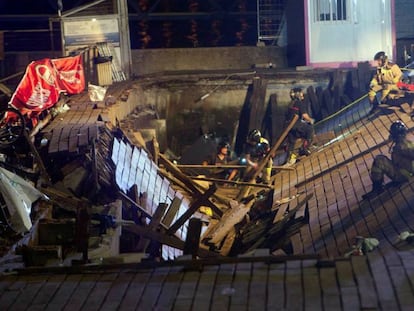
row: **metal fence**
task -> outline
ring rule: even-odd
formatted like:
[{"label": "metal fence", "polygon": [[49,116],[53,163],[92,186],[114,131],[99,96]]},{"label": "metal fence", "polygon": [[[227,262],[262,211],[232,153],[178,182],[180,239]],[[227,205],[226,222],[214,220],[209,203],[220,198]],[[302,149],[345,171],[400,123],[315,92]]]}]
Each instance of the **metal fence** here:
[{"label": "metal fence", "polygon": [[284,13],[285,4],[285,0],[257,0],[257,15],[258,41],[273,41],[277,40],[280,35],[284,21],[285,16]]}]

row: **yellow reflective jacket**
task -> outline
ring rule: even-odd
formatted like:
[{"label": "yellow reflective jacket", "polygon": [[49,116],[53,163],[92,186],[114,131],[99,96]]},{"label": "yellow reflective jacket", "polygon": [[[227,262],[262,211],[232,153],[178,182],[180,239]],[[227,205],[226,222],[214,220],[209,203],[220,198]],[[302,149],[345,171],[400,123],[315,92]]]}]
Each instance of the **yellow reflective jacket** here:
[{"label": "yellow reflective jacket", "polygon": [[402,72],[399,66],[396,64],[388,62],[387,64],[382,67],[378,67],[376,73],[371,81],[370,85],[373,86],[378,85],[395,84],[400,81],[402,76]]}]

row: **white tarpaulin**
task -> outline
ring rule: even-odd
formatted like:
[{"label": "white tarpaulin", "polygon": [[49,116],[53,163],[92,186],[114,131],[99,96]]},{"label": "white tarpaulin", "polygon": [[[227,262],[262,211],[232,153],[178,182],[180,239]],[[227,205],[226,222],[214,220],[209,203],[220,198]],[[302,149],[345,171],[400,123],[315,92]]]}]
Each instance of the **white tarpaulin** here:
[{"label": "white tarpaulin", "polygon": [[8,214],[10,214],[9,224],[14,231],[21,233],[28,231],[32,226],[30,215],[32,206],[34,202],[41,198],[47,199],[47,197],[28,182],[19,176],[1,167],[0,168],[0,192],[6,204],[6,208],[8,209]]}]

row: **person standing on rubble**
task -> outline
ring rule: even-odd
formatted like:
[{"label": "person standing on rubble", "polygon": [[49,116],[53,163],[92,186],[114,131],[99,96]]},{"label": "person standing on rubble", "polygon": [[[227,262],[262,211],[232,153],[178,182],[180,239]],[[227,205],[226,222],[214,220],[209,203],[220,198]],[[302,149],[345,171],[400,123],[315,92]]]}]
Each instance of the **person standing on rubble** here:
[{"label": "person standing on rubble", "polygon": [[[244,180],[249,179],[249,176],[251,176],[252,170],[256,170],[261,160],[266,157],[266,156],[270,150],[270,145],[268,140],[262,136],[261,132],[257,129],[254,129],[249,132],[245,146],[244,159],[249,167],[250,168],[246,169]],[[271,156],[263,169],[261,178],[263,183],[268,184],[270,183],[272,166],[273,166],[273,160]]]},{"label": "person standing on rubble", "polygon": [[370,82],[368,96],[371,107],[370,113],[373,113],[378,107],[378,102],[376,96],[377,92],[381,91],[380,104],[385,104],[391,93],[400,93],[400,89],[398,88],[397,83],[401,80],[403,75],[400,67],[396,64],[389,61],[387,55],[382,50],[374,55],[374,60],[377,64],[376,72]]},{"label": "person standing on rubble", "polygon": [[390,128],[390,134],[389,138],[392,142],[390,149],[391,159],[384,155],[377,155],[373,162],[370,174],[372,182],[372,191],[363,196],[364,199],[372,194],[378,194],[383,191],[383,184],[385,175],[390,179],[395,186],[408,180],[414,173],[414,143],[406,138],[408,129],[402,121],[398,120],[393,122]]},{"label": "person standing on rubble", "polygon": [[294,116],[294,115],[298,115],[298,119],[289,132],[287,136],[288,143],[287,148],[288,153],[287,158],[287,164],[294,164],[298,155],[294,151],[295,144],[297,139],[302,139],[302,146],[299,151],[299,155],[309,155],[310,153],[309,147],[311,146],[314,136],[314,120],[311,116],[309,105],[305,98],[304,94],[301,88],[293,88],[290,92],[291,101],[288,107],[285,118],[286,126],[290,123]]}]

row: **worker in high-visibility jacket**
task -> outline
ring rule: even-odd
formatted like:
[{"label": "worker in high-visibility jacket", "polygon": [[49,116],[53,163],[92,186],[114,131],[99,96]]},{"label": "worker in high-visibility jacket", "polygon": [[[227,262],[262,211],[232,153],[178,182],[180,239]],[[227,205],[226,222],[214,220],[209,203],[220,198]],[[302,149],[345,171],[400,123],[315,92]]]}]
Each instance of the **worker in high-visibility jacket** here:
[{"label": "worker in high-visibility jacket", "polygon": [[380,102],[385,104],[391,92],[392,93],[400,93],[400,89],[398,88],[397,83],[401,81],[403,75],[400,67],[396,64],[389,61],[387,55],[382,51],[375,54],[374,59],[377,63],[377,69],[375,74],[370,82],[370,89],[368,93],[369,101],[371,105],[371,111],[369,112],[374,112],[378,106],[378,102],[376,96],[377,93],[381,91]]},{"label": "worker in high-visibility jacket", "polygon": [[[252,171],[257,169],[261,160],[266,157],[270,150],[270,145],[268,140],[262,136],[261,132],[257,129],[254,129],[249,132],[245,146],[244,155],[241,159],[248,163],[246,163],[248,167],[245,173],[244,179],[246,182],[252,173]],[[262,183],[269,184],[271,181],[271,174],[273,163],[272,157],[270,157],[263,169],[261,173],[261,179]]]}]

